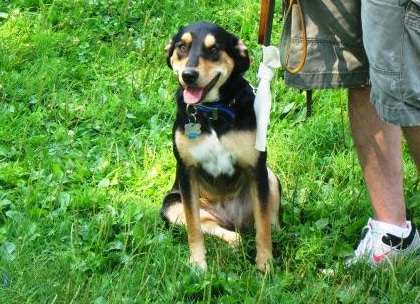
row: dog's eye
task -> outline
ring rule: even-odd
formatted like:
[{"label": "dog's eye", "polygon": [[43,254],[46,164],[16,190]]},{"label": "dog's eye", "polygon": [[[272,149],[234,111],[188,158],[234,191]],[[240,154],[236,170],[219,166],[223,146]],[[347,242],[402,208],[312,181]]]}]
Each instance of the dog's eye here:
[{"label": "dog's eye", "polygon": [[184,42],[179,42],[177,45],[178,51],[182,52],[183,53],[187,52],[188,51],[188,47],[186,43]]},{"label": "dog's eye", "polygon": [[186,53],[188,51],[188,47],[186,43],[182,42],[180,42],[176,44],[177,50],[182,53]]},{"label": "dog's eye", "polygon": [[187,50],[187,46],[184,44],[180,44],[182,45],[179,45],[178,49],[182,52],[186,52]]}]

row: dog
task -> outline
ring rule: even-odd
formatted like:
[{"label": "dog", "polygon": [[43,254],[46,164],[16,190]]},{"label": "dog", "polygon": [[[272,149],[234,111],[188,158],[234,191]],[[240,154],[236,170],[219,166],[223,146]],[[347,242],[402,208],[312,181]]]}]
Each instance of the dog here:
[{"label": "dog", "polygon": [[269,271],[272,251],[271,228],[279,225],[281,184],[266,163],[267,153],[255,150],[256,132],[256,118],[253,106],[255,97],[254,90],[242,74],[249,69],[251,60],[247,49],[240,39],[217,25],[204,21],[188,25],[173,36],[165,50],[168,65],[174,72],[180,85],[176,95],[177,111],[172,135],[174,155],[176,159],[176,177],[171,191],[164,197],[160,215],[168,225],[173,224],[186,225],[190,252],[190,263],[204,272],[207,268],[203,233],[213,235],[233,245],[241,241],[240,232],[256,230],[256,265],[261,272]]}]

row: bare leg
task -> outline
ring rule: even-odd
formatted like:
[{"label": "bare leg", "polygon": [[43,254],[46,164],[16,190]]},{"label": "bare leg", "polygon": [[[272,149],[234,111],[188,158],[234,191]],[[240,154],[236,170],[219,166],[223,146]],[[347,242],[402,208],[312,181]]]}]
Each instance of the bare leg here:
[{"label": "bare leg", "polygon": [[[349,89],[349,110],[350,122],[354,141],[358,155],[359,161],[362,168],[370,197],[376,220],[389,223],[403,227],[406,227],[406,215],[403,191],[402,160],[401,156],[402,135],[401,128],[384,122],[378,116],[376,110],[370,102],[370,89],[366,88],[362,89]],[[418,151],[420,146],[417,144],[413,143]],[[417,151],[419,158],[420,160],[420,152]],[[420,141],[419,134],[416,139]]]},{"label": "bare leg", "polygon": [[406,139],[412,156],[415,163],[417,167],[418,172],[420,173],[420,127],[416,126],[418,127],[403,127],[403,129],[404,135]]}]

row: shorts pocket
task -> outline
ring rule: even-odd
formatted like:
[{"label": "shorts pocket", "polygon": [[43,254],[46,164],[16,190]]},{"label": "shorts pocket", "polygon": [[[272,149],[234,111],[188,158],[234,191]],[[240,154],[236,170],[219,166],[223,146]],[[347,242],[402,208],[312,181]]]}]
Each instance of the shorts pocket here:
[{"label": "shorts pocket", "polygon": [[402,88],[402,97],[404,102],[420,109],[420,34],[420,6],[411,1],[407,7],[406,14],[404,20],[405,34],[404,32],[403,51]]},{"label": "shorts pocket", "polygon": [[390,110],[397,109],[400,107],[401,103],[393,101],[397,100],[401,100],[402,95],[401,94],[402,76],[400,72],[391,71],[382,69],[371,65],[370,70],[370,75],[372,86],[372,91],[375,100],[380,100],[383,104],[383,106]]}]

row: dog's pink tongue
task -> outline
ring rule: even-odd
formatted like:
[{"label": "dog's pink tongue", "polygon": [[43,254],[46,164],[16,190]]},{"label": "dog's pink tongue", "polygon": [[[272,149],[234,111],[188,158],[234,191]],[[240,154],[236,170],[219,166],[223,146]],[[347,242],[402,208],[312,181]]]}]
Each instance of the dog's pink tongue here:
[{"label": "dog's pink tongue", "polygon": [[203,94],[203,89],[193,88],[185,88],[183,92],[183,95],[185,103],[190,104],[194,104],[198,103],[201,99]]}]

